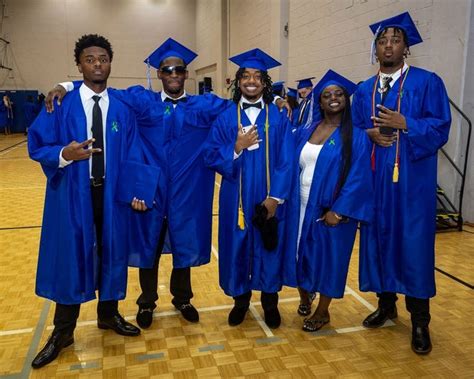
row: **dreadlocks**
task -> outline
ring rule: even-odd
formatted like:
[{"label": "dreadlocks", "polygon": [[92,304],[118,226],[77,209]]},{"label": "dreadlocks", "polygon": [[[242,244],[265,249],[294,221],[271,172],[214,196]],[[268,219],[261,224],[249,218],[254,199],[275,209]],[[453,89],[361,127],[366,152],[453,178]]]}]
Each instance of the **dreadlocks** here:
[{"label": "dreadlocks", "polygon": [[[264,86],[263,92],[262,94],[264,103],[268,104],[272,103],[274,96],[272,92],[272,81],[270,76],[269,76],[267,71],[260,71],[262,78],[262,82]],[[232,84],[234,93],[233,94],[233,100],[236,104],[239,102],[242,96],[242,93],[239,87],[239,82],[242,77],[244,72],[245,72],[245,68],[238,68],[240,69],[236,72],[236,76]]]}]

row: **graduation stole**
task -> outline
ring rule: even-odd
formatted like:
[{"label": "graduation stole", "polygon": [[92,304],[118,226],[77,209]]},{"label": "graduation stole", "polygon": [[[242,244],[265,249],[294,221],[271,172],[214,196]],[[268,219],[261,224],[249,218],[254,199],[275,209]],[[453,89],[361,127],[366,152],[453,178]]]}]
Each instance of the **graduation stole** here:
[{"label": "graduation stole", "polygon": [[[269,195],[270,183],[269,155],[269,120],[268,103],[265,106],[266,117],[265,122],[265,145],[266,167],[266,178],[267,196]],[[238,217],[238,226],[240,230],[245,230],[245,222],[243,206],[242,197],[242,170],[241,168],[239,183],[239,194]],[[237,104],[237,119],[238,129],[242,128],[241,121],[241,109],[240,104]]]},{"label": "graduation stole", "polygon": [[[395,158],[393,175],[392,179],[393,183],[397,183],[399,179],[399,149],[400,133],[400,129],[397,129],[396,136],[396,154]],[[400,84],[397,96],[397,112],[400,113],[401,105],[402,90],[410,67],[409,65],[407,69],[403,74],[403,65],[400,70]],[[371,108],[372,117],[375,117],[375,112],[376,108],[375,97],[377,87],[380,81],[380,69],[374,83],[372,95],[372,110]],[[372,170],[375,171],[375,142],[373,145],[371,156],[371,162]],[[373,118],[373,127],[375,127],[375,121]]]}]

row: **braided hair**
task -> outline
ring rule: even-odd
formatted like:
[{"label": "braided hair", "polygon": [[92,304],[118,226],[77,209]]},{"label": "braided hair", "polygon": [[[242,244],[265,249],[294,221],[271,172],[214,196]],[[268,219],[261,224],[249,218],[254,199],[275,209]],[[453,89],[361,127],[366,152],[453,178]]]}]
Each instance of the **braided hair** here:
[{"label": "braided hair", "polygon": [[[264,104],[269,104],[273,102],[274,96],[272,92],[272,81],[270,76],[269,76],[267,71],[260,71],[262,78],[262,83],[264,86],[263,93],[262,93]],[[245,68],[238,68],[240,69],[236,72],[236,76],[232,83],[233,91],[233,99],[232,99],[235,103],[239,102],[242,96],[242,93],[239,87],[239,82],[245,72]]]}]

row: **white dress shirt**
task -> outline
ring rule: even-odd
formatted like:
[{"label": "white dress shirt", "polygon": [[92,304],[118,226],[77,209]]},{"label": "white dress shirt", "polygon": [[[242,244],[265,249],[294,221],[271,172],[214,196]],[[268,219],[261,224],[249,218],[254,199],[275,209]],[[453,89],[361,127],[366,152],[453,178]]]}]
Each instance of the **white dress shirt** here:
[{"label": "white dress shirt", "polygon": [[[104,174],[106,171],[106,126],[109,103],[109,99],[107,89],[100,93],[96,93],[83,83],[79,89],[79,92],[86,119],[87,140],[92,138],[92,119],[93,107],[95,103],[92,97],[97,95],[101,97],[98,103],[101,109],[103,126],[103,143],[104,165]],[[60,153],[59,161],[59,167],[62,168],[72,163],[74,161],[68,161],[63,158],[62,155],[63,148]],[[92,155],[89,159],[89,172],[91,176],[92,164]]]},{"label": "white dress shirt", "polygon": [[[393,78],[392,79],[389,83],[390,88],[393,88],[393,86],[398,79],[399,79],[401,75],[401,71],[399,70],[395,70],[397,71],[391,74],[387,74],[380,72],[379,79],[379,87],[381,88],[383,87],[385,78],[389,77]],[[402,72],[405,73],[408,68],[408,66],[406,62],[405,62],[402,69]],[[407,129],[402,129],[401,132],[406,134],[407,132],[408,134],[408,126],[407,124]],[[380,99],[382,98],[382,94],[380,94]]]},{"label": "white dress shirt", "polygon": [[[242,110],[243,108],[243,103],[252,103],[254,104],[259,103],[261,104],[261,108],[251,107],[248,108],[244,110],[244,111],[248,118],[251,124],[251,125],[255,125],[255,123],[261,111],[265,106],[264,102],[263,101],[263,96],[262,96],[257,100],[254,102],[252,102],[248,100],[243,96],[242,96],[239,102],[239,106]],[[270,197],[272,198],[276,200],[277,200],[278,204],[283,204],[284,200],[274,197]],[[238,155],[234,150],[234,160],[240,157],[242,153],[242,150]],[[246,126],[248,125],[244,125],[242,126]]]},{"label": "white dress shirt", "polygon": [[[182,95],[177,98],[173,98],[167,94],[166,93],[163,89],[161,92],[161,98],[162,102],[165,102],[166,99],[169,98],[173,100],[177,100],[188,97],[185,90]],[[173,108],[176,108],[177,104],[178,103],[174,104],[173,103]]]},{"label": "white dress shirt", "polygon": [[[397,71],[391,74],[387,74],[380,72],[379,85],[381,89],[383,87],[385,78],[389,77],[393,78],[392,79],[389,84],[390,88],[393,88],[393,86],[398,79],[399,79],[401,75],[401,71],[397,69]],[[408,66],[405,62],[402,70],[403,74],[408,68]],[[382,94],[379,95],[382,96]]]}]

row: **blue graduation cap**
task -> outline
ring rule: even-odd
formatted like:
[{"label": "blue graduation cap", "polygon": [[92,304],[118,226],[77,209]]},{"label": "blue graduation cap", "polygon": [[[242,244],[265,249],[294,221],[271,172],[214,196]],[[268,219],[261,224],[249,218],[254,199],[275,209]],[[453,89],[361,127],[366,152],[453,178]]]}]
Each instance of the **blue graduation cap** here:
[{"label": "blue graduation cap", "polygon": [[157,69],[158,69],[162,61],[167,58],[172,57],[177,57],[183,60],[184,64],[187,65],[194,60],[198,55],[183,45],[171,38],[168,38],[165,42],[160,45],[157,49],[146,58],[144,62],[148,64]]},{"label": "blue graduation cap", "polygon": [[275,91],[279,92],[279,91],[283,90],[285,81],[277,81],[272,84],[272,90]]},{"label": "blue graduation cap", "polygon": [[313,84],[311,80],[312,79],[316,78],[314,77],[310,77],[308,78],[297,80],[298,83],[297,88],[298,89],[309,87],[313,87]]},{"label": "blue graduation cap", "polygon": [[356,90],[358,86],[354,83],[341,75],[332,70],[328,70],[326,73],[317,84],[313,90],[317,100],[320,96],[324,89],[331,85],[336,85],[345,89],[349,96],[353,94]]},{"label": "blue graduation cap", "polygon": [[292,97],[296,99],[297,97],[297,89],[292,88],[288,87],[288,90],[287,95],[290,97]]},{"label": "blue graduation cap", "polygon": [[412,46],[417,44],[423,42],[422,38],[417,29],[416,26],[408,12],[403,13],[398,15],[378,22],[369,26],[376,38],[380,32],[389,27],[395,27],[404,30],[408,39],[408,45]]},{"label": "blue graduation cap", "polygon": [[260,49],[256,48],[229,58],[230,61],[236,64],[241,68],[248,68],[257,69],[263,71],[267,71],[270,69],[281,65],[281,63],[277,61]]}]

